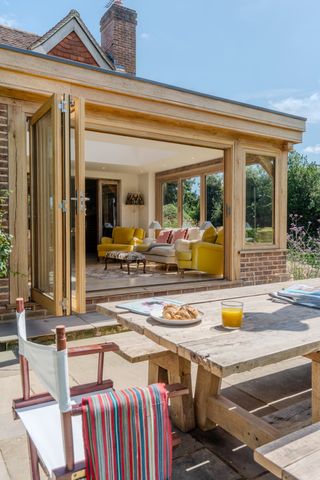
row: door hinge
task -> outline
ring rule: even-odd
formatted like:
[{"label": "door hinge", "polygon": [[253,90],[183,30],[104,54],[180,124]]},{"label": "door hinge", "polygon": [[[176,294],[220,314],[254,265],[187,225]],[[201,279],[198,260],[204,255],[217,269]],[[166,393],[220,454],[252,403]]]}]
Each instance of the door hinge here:
[{"label": "door hinge", "polygon": [[66,113],[67,111],[67,103],[65,99],[61,100],[61,101],[58,106],[62,113]]},{"label": "door hinge", "polygon": [[66,200],[62,200],[59,204],[59,208],[61,209],[63,213],[66,213],[67,211],[67,202]]},{"label": "door hinge", "polygon": [[60,301],[60,305],[63,311],[67,311],[68,309],[68,307],[69,303],[67,298],[64,298]]}]

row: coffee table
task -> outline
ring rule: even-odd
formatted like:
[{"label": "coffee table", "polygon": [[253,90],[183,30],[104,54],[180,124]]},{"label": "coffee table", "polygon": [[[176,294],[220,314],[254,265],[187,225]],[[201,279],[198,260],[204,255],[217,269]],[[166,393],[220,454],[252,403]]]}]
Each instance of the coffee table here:
[{"label": "coffee table", "polygon": [[139,267],[140,261],[143,265],[143,273],[146,273],[146,257],[142,253],[136,252],[128,252],[112,250],[107,252],[105,256],[105,270],[107,270],[108,259],[114,260],[120,262],[120,268],[123,269],[123,264],[124,262],[127,266],[128,275],[130,275],[130,266],[132,263],[136,263],[138,269]]}]

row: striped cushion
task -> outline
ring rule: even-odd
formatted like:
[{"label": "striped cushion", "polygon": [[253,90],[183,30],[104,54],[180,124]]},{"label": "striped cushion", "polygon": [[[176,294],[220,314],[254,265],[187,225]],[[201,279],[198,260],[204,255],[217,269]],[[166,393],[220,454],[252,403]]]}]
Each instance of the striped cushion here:
[{"label": "striped cushion", "polygon": [[142,388],[131,388],[115,391],[111,391],[82,399],[82,414],[84,444],[86,459],[87,480],[139,480],[143,479],[164,480],[171,480],[172,471],[172,436],[168,410],[168,394],[163,384],[157,384]]}]

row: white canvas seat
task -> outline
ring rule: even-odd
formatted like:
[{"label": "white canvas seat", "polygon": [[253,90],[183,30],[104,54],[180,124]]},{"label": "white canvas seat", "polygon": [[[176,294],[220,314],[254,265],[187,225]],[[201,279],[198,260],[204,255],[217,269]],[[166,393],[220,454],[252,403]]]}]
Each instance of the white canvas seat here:
[{"label": "white canvas seat", "polygon": [[[37,450],[41,462],[46,468],[51,479],[54,470],[63,468],[65,464],[65,456],[63,442],[63,434],[61,426],[61,415],[58,403],[54,401],[15,410]],[[84,454],[81,417],[80,415],[72,416],[72,427],[74,442],[74,458],[75,464],[84,464],[85,457]],[[71,398],[71,404],[74,405],[81,403],[82,396],[76,396]],[[95,392],[96,393],[103,393],[104,390]]]}]

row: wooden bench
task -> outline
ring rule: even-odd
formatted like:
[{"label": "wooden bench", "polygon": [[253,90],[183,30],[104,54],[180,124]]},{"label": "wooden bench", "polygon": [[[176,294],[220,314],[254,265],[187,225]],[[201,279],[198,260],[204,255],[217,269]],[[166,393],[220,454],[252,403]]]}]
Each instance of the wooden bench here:
[{"label": "wooden bench", "polygon": [[172,397],[170,403],[170,415],[173,422],[179,429],[185,432],[191,430],[195,427],[194,407],[193,402],[192,393],[191,372],[190,363],[177,355],[169,351],[164,347],[154,342],[143,335],[132,331],[117,334],[113,334],[106,337],[110,342],[114,342],[119,348],[115,353],[119,355],[130,363],[135,363],[148,361],[148,384],[161,382],[167,384],[181,384],[188,390],[188,394]]},{"label": "wooden bench", "polygon": [[159,345],[154,342],[143,335],[141,335],[133,331],[132,331],[109,335],[105,338],[109,341],[116,343],[120,349],[116,353],[131,363],[136,363],[150,360],[161,356],[165,356],[168,352],[166,348]]},{"label": "wooden bench", "polygon": [[312,425],[285,436],[256,449],[254,453],[254,457],[257,462],[276,476],[283,480],[320,480],[320,423],[316,423]]}]

